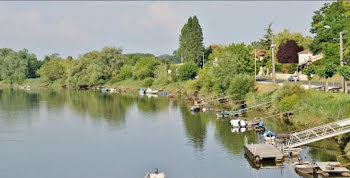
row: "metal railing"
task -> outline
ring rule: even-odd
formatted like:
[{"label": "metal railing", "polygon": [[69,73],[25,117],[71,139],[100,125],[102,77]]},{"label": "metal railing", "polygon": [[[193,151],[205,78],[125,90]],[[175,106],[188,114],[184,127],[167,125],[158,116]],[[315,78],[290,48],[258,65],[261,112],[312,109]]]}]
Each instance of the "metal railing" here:
[{"label": "metal railing", "polygon": [[321,140],[339,135],[350,132],[350,118],[342,120],[341,120],[327,124],[316,127],[301,131],[290,134],[290,138],[289,139],[284,147],[285,148],[293,148],[307,144]]}]

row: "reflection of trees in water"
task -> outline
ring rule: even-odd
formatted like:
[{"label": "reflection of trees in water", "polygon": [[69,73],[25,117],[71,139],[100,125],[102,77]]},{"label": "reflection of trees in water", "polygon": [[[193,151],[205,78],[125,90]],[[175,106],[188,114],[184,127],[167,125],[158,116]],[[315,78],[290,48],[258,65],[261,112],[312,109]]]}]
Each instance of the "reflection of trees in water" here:
[{"label": "reflection of trees in water", "polygon": [[165,97],[159,97],[155,98],[153,97],[149,98],[146,96],[142,97],[144,98],[137,97],[136,102],[137,100],[137,108],[142,111],[145,112],[153,112],[168,108],[169,104],[169,100]]},{"label": "reflection of trees in water", "polygon": [[98,92],[84,91],[73,91],[68,93],[68,103],[71,108],[76,111],[82,114],[88,113],[93,119],[98,119],[105,118],[111,126],[117,126],[125,122],[125,116],[127,108],[133,103],[133,97],[127,97],[119,95],[110,94],[106,94]]},{"label": "reflection of trees in water", "polygon": [[2,89],[4,90],[0,90],[0,97],[1,117],[2,121],[6,121],[8,123],[15,123],[17,119],[18,120],[28,119],[30,114],[39,110],[39,94],[34,92],[27,92],[22,90]]},{"label": "reflection of trees in water", "polygon": [[243,133],[232,133],[231,130],[231,126],[229,122],[229,119],[225,120],[217,119],[214,122],[216,126],[215,133],[216,138],[220,141],[223,146],[235,155],[242,154],[243,152],[244,137],[246,136],[249,142],[249,143],[258,141],[257,140],[257,133],[253,131],[247,131]]},{"label": "reflection of trees in water", "polygon": [[41,90],[39,95],[40,99],[40,101],[44,101],[48,109],[61,109],[67,101],[67,97],[68,91],[64,90]]},{"label": "reflection of trees in water", "polygon": [[316,160],[325,161],[336,161],[337,159],[336,157],[344,154],[339,147],[339,146],[334,139],[330,138],[331,139],[322,140],[311,144],[310,146],[309,155],[312,159]]},{"label": "reflection of trees in water", "polygon": [[182,107],[180,108],[182,115],[183,120],[185,131],[186,129],[186,134],[189,139],[193,144],[194,148],[197,150],[202,151],[204,147],[204,142],[206,138],[206,132],[208,121],[208,114],[200,113],[202,114],[193,114],[190,112],[188,107]]}]

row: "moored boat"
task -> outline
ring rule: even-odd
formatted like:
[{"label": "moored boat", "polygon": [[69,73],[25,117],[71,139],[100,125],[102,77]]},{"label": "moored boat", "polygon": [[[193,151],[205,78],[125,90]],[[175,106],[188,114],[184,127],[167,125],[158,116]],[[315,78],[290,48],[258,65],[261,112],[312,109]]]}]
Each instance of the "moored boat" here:
[{"label": "moored boat", "polygon": [[295,166],[296,171],[303,174],[313,174],[314,172],[315,165],[309,162],[303,162],[301,163],[297,163]]},{"label": "moored boat", "polygon": [[216,114],[216,116],[219,118],[225,118],[230,116],[230,113],[225,111],[219,110],[221,111],[217,111]]}]

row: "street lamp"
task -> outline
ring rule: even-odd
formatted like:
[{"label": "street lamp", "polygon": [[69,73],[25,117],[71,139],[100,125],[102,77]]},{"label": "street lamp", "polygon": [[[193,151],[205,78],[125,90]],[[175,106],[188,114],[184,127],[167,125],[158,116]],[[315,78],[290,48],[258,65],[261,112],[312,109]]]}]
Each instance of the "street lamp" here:
[{"label": "street lamp", "polygon": [[254,55],[255,65],[255,82],[257,78],[257,65],[256,52],[256,48],[254,51],[255,57]]},{"label": "street lamp", "polygon": [[273,83],[276,83],[276,77],[275,68],[274,53],[274,49],[275,45],[273,41],[273,35],[272,37],[272,41],[271,46],[272,50],[271,54],[272,52],[272,79]]},{"label": "street lamp", "polygon": [[[342,31],[341,30],[339,39],[340,43],[340,65],[341,67],[344,66],[343,51],[343,34],[347,33],[347,31]],[[341,84],[343,93],[347,92],[345,90],[345,83],[344,76],[341,75]]]}]

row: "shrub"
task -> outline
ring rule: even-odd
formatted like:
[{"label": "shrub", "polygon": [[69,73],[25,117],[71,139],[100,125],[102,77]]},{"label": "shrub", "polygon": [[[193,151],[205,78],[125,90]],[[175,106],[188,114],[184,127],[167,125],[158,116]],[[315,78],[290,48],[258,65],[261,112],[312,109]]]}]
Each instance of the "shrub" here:
[{"label": "shrub", "polygon": [[134,68],[133,73],[133,78],[136,79],[140,79],[142,80],[148,77],[154,77],[154,71],[158,63],[157,59],[153,57],[148,57],[146,58],[142,58],[137,61]]},{"label": "shrub", "polygon": [[246,94],[253,90],[255,82],[253,77],[250,76],[245,74],[239,74],[235,76],[234,77],[231,81],[228,91],[228,92],[234,100],[235,99],[241,99],[245,98]]},{"label": "shrub", "polygon": [[132,66],[126,64],[122,66],[120,70],[120,72],[118,76],[119,81],[120,80],[124,80],[132,77]]},{"label": "shrub", "polygon": [[146,78],[143,83],[143,84],[144,87],[148,87],[152,86],[152,85],[154,81],[154,79],[152,78]]},{"label": "shrub", "polygon": [[305,93],[305,89],[300,86],[299,84],[293,83],[285,83],[282,88],[278,89],[273,95],[273,101],[274,109],[279,111],[290,110],[297,108],[299,104],[301,104],[303,98]]},{"label": "shrub", "polygon": [[165,64],[160,64],[160,66],[159,64],[155,70],[154,75],[155,73],[155,77],[157,80],[158,81],[163,84],[167,84],[168,82],[168,76],[167,65]]},{"label": "shrub", "polygon": [[194,62],[190,61],[185,63],[180,67],[178,73],[179,71],[179,76],[180,80],[186,81],[184,80],[194,79],[197,73],[198,68],[197,66]]}]

